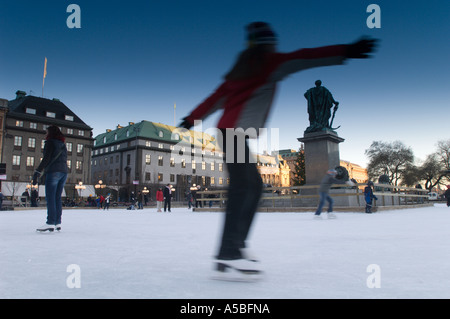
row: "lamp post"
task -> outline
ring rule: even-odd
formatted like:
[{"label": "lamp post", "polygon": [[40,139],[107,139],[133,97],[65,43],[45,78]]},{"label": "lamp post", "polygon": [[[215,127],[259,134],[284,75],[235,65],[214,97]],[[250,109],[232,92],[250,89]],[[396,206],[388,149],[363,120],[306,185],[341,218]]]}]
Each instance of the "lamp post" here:
[{"label": "lamp post", "polygon": [[81,194],[82,190],[86,189],[86,186],[83,185],[83,182],[80,181],[76,186],[75,184],[75,190],[76,188],[79,192],[79,196],[81,199]]}]

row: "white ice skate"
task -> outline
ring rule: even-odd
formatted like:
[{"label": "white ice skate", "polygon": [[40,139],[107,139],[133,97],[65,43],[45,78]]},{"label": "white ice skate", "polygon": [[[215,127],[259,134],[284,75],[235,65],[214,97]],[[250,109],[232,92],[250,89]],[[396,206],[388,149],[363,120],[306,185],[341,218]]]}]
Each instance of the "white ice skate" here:
[{"label": "white ice skate", "polygon": [[241,248],[240,251],[244,259],[248,260],[249,261],[255,262],[259,262],[259,258],[255,255],[251,249],[247,248]]},{"label": "white ice skate", "polygon": [[55,229],[55,225],[51,225],[45,224],[44,225],[36,229],[37,232],[48,232],[46,231],[53,232]]},{"label": "white ice skate", "polygon": [[321,215],[315,214],[314,215],[313,219],[316,220],[322,220],[323,219]]},{"label": "white ice skate", "polygon": [[258,268],[258,263],[244,259],[226,260],[216,259],[214,263],[214,273],[211,279],[218,280],[228,281],[247,282],[254,282],[260,280],[262,277],[262,271]]},{"label": "white ice skate", "polygon": [[336,219],[337,217],[334,213],[330,212],[328,213],[327,214],[327,218],[330,219]]},{"label": "white ice skate", "polygon": [[57,224],[56,223],[55,228],[57,231],[61,231],[61,224]]}]

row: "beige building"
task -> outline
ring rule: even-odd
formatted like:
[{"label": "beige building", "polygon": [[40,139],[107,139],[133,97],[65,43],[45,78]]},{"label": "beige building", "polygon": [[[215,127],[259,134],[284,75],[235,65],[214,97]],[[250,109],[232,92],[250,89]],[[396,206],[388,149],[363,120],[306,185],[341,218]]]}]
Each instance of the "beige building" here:
[{"label": "beige building", "polygon": [[290,187],[290,168],[286,161],[279,155],[274,156],[266,154],[262,155],[257,155],[257,168],[261,176],[263,183],[273,186],[286,187]]}]

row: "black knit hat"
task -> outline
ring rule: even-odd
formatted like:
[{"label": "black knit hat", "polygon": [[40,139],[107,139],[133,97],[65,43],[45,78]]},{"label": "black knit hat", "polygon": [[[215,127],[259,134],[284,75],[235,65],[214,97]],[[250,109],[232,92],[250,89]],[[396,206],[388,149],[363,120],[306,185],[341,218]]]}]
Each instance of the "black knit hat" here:
[{"label": "black knit hat", "polygon": [[249,24],[246,28],[247,32],[247,38],[249,45],[270,44],[277,44],[277,36],[273,31],[268,23],[262,22],[254,22]]}]

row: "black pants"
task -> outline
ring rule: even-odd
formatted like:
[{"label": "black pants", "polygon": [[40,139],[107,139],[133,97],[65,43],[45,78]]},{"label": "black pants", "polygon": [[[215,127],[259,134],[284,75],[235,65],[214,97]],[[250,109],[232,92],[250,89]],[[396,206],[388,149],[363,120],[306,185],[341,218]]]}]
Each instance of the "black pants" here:
[{"label": "black pants", "polygon": [[169,212],[171,211],[171,199],[165,199],[164,204],[164,212],[166,212],[167,207]]},{"label": "black pants", "polygon": [[[222,259],[237,259],[242,258],[240,248],[244,248],[258,205],[262,190],[262,181],[255,163],[250,162],[250,152],[248,146],[247,139],[240,150],[235,136],[233,144],[228,143],[228,146],[233,145],[235,155],[233,160],[226,160],[230,181],[228,192],[228,198],[223,229],[221,244],[217,258]],[[240,152],[245,152],[245,159],[243,163],[237,162],[237,156]],[[224,131],[223,130],[224,138],[222,149],[225,154],[227,145]]]}]

